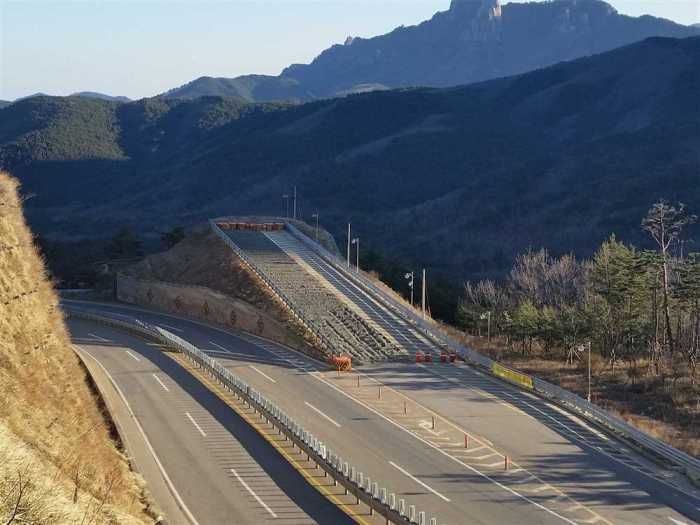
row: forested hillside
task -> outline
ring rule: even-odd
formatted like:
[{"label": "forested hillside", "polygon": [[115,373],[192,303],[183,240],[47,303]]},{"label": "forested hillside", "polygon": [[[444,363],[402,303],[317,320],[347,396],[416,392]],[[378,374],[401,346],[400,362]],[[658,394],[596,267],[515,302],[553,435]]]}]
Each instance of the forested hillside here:
[{"label": "forested hillside", "polygon": [[226,214],[284,214],[283,194],[298,186],[300,216],[308,219],[318,211],[324,224],[342,241],[348,219],[366,247],[380,247],[382,252],[410,264],[423,265],[456,278],[498,275],[508,269],[513,256],[529,247],[547,247],[555,254],[571,251],[588,256],[613,232],[626,241],[644,242],[638,227],[640,216],[659,198],[700,203],[698,171],[700,164],[700,38],[676,39],[655,38],[625,48],[518,76],[460,88],[384,91],[298,105],[245,103],[238,99],[202,98],[194,100],[150,99],[124,104],[78,98],[31,98],[0,110],[0,162],[19,176],[32,199],[28,203],[29,219],[43,235],[108,237],[124,225],[142,234]]}]

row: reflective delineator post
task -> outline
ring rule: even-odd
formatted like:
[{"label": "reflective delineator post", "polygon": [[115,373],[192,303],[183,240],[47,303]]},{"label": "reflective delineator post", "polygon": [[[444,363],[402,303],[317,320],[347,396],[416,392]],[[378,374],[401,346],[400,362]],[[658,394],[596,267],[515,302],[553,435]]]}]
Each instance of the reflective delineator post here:
[{"label": "reflective delineator post", "polygon": [[407,415],[407,403],[405,400],[403,403],[403,409],[404,415]]},{"label": "reflective delineator post", "polygon": [[504,459],[505,469],[506,471],[509,470],[510,460],[511,459],[507,456],[506,455]]},{"label": "reflective delineator post", "polygon": [[464,436],[464,448],[467,449],[469,448],[469,436],[470,435],[466,434]]}]

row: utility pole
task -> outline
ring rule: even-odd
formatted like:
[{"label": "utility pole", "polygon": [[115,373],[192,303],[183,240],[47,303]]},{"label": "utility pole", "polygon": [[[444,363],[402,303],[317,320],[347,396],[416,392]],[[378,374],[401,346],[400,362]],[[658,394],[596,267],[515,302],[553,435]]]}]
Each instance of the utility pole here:
[{"label": "utility pole", "polygon": [[289,219],[289,200],[290,196],[288,194],[284,194],[282,197],[285,202],[286,205],[286,209],[285,218]]},{"label": "utility pole", "polygon": [[423,319],[425,319],[426,313],[426,271],[424,268],[422,271],[422,315]]},{"label": "utility pole", "polygon": [[294,186],[294,190],[293,213],[293,219],[296,220],[297,216],[297,188],[298,187]]},{"label": "utility pole", "polygon": [[491,325],[491,311],[488,312],[487,321],[487,338],[489,345],[491,342],[491,333],[490,329]]},{"label": "utility pole", "polygon": [[590,340],[588,343],[588,394],[587,398],[589,403],[591,402],[591,345],[592,347],[591,342]]},{"label": "utility pole", "polygon": [[350,266],[351,244],[351,225],[352,224],[348,223],[347,240],[347,267],[349,270]]},{"label": "utility pole", "polygon": [[352,239],[352,244],[356,244],[356,270],[358,274],[360,270],[359,263],[360,242],[360,241],[359,237]]},{"label": "utility pole", "polygon": [[312,218],[315,218],[316,222],[315,227],[315,238],[318,243],[319,237],[319,214],[318,212],[314,214],[313,213]]},{"label": "utility pole", "polygon": [[413,307],[414,301],[414,272],[412,271],[409,273],[405,273],[405,278],[409,280],[408,285],[410,289],[410,303],[411,307]]}]

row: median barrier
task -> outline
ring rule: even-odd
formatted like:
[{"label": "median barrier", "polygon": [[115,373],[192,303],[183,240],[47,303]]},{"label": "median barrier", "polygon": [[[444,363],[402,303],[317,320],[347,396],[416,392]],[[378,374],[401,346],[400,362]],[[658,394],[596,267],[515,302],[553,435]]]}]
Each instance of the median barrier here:
[{"label": "median barrier", "polygon": [[341,463],[339,459],[335,462],[332,450],[285,412],[271,400],[265,397],[237,376],[193,345],[168,331],[130,316],[115,313],[105,314],[96,314],[87,310],[64,304],[63,309],[68,317],[90,321],[126,331],[154,341],[181,353],[195,366],[217,381],[227,390],[235,395],[271,424],[320,468],[324,471],[324,475],[333,477],[334,484],[341,485],[347,492],[351,492],[361,501],[370,508],[370,514],[376,512],[385,518],[387,523],[393,523],[397,525],[417,525],[415,518],[415,505],[410,506],[409,516],[391,506],[391,502],[395,501],[395,494],[391,492],[388,501],[383,496],[387,489],[375,483],[377,490],[371,490],[369,476],[365,486],[363,473],[359,472],[359,479],[355,477],[356,468]]}]

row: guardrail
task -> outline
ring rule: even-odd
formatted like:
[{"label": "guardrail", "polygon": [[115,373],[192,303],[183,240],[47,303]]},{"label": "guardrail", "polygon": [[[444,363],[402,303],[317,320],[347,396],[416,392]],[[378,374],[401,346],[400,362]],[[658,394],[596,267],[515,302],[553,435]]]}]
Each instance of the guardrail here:
[{"label": "guardrail", "polygon": [[316,339],[320,347],[331,355],[339,357],[339,353],[335,351],[330,343],[327,339],[306,316],[286,295],[283,291],[278,288],[268,277],[264,271],[259,268],[245,253],[218,225],[214,220],[209,220],[210,226],[215,233],[219,236],[250,269],[256,275],[260,278],[263,282],[273,293],[292,313],[298,320]]},{"label": "guardrail", "polygon": [[415,505],[408,505],[404,499],[397,499],[396,493],[389,493],[388,489],[380,486],[378,482],[365,475],[302,426],[271,400],[264,396],[226,368],[193,345],[168,331],[135,318],[120,314],[98,315],[83,309],[64,305],[63,310],[70,317],[91,321],[127,331],[155,341],[182,353],[196,366],[208,374],[249,406],[276,428],[279,433],[289,440],[329,476],[348,493],[353,495],[368,506],[371,514],[376,513],[385,518],[386,522],[398,525],[437,525],[436,517],[426,521],[426,512],[417,512]]},{"label": "guardrail", "polygon": [[573,393],[540,379],[506,367],[472,349],[463,346],[442,333],[407,306],[376,285],[363,273],[349,270],[345,261],[327,250],[287,221],[286,230],[307,246],[353,282],[371,294],[385,306],[411,324],[414,328],[434,341],[439,348],[453,350],[466,361],[485,369],[491,374],[518,386],[536,391],[543,396],[564,406],[589,420],[599,424],[634,442],[668,462],[682,468],[687,475],[696,482],[700,479],[700,460],[652,437],[613,415]]}]

